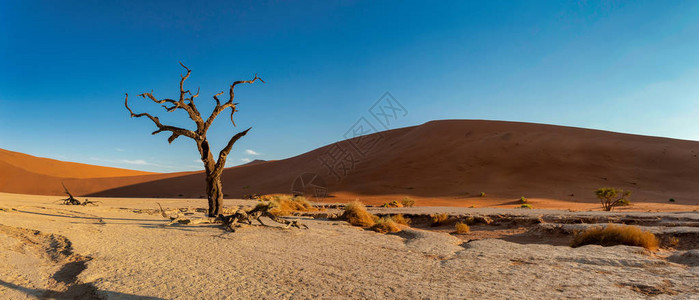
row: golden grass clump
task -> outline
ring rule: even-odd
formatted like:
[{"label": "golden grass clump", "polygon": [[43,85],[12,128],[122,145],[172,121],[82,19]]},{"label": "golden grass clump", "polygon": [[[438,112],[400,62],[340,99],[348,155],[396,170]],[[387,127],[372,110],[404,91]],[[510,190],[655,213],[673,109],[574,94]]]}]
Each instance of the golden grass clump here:
[{"label": "golden grass clump", "polygon": [[571,247],[577,247],[590,244],[595,244],[605,246],[624,245],[644,247],[649,250],[658,250],[658,240],[653,233],[641,230],[639,227],[633,226],[608,224],[606,227],[596,226],[589,228],[577,234],[571,243]]},{"label": "golden grass clump", "polygon": [[384,204],[382,206],[387,208],[390,207],[398,208],[403,207],[403,205],[397,201],[395,200],[392,201]]},{"label": "golden grass clump", "polygon": [[401,214],[398,214],[391,217],[391,218],[394,222],[398,224],[405,225],[409,226],[411,221],[410,219],[405,217]]},{"label": "golden grass clump", "polygon": [[316,208],[302,196],[275,195],[273,196],[266,195],[261,198],[268,201],[271,208],[269,211],[273,214],[279,216],[291,215],[295,212],[302,212],[317,211],[317,208]]},{"label": "golden grass clump", "polygon": [[458,234],[465,234],[470,232],[470,227],[466,224],[461,222],[457,222],[455,226],[455,233]]},{"label": "golden grass clump", "polygon": [[431,225],[433,226],[437,226],[444,225],[447,223],[449,215],[445,213],[440,213],[438,214],[434,214],[430,215],[431,219]]},{"label": "golden grass clump", "polygon": [[407,197],[401,201],[401,204],[405,207],[413,207],[415,204],[415,200],[412,199]]},{"label": "golden grass clump", "polygon": [[401,230],[397,224],[392,218],[388,217],[381,217],[371,228],[375,231],[381,233],[397,232]]},{"label": "golden grass clump", "polygon": [[354,226],[369,227],[373,226],[376,222],[376,217],[368,212],[365,207],[361,202],[357,201],[353,201],[345,205],[344,212],[342,218],[347,221]]}]

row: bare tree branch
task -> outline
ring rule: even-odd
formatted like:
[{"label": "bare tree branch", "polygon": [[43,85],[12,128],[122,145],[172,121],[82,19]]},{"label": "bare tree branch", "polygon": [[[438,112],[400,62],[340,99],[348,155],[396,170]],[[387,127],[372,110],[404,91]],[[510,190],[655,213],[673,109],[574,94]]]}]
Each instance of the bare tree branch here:
[{"label": "bare tree branch", "polygon": [[135,117],[139,118],[145,116],[149,118],[159,128],[151,134],[156,134],[165,131],[169,131],[174,134],[168,139],[169,144],[173,141],[179,136],[186,136],[196,140],[200,139],[200,135],[190,130],[168,125],[164,125],[160,122],[158,118],[151,115],[147,113],[142,113],[136,114],[129,108],[128,103],[128,92],[125,98],[125,106],[130,113],[131,117]]},{"label": "bare tree branch", "polygon": [[233,117],[235,112],[238,112],[236,107],[238,103],[233,103],[234,95],[234,90],[235,86],[242,83],[246,83],[251,84],[258,80],[264,83],[264,81],[255,74],[254,78],[251,80],[239,81],[235,81],[231,86],[229,92],[229,100],[222,105],[217,97],[223,94],[223,92],[213,95],[217,104],[212,113],[206,121],[203,126],[204,130],[207,130],[218,115],[223,111],[228,108],[232,109],[230,117],[233,125],[236,126],[235,122]]},{"label": "bare tree branch", "polygon": [[216,170],[218,171],[222,171],[225,166],[227,156],[231,150],[233,146],[237,141],[248,133],[251,129],[251,127],[243,131],[238,133],[231,138],[226,146],[220,151],[218,159],[216,163]]},{"label": "bare tree branch", "polygon": [[227,103],[232,103],[232,102],[234,98],[234,90],[235,86],[242,83],[246,83],[251,84],[255,82],[257,80],[259,80],[264,83],[264,81],[255,74],[254,78],[252,80],[240,81],[236,81],[231,85],[229,93],[229,99]]}]

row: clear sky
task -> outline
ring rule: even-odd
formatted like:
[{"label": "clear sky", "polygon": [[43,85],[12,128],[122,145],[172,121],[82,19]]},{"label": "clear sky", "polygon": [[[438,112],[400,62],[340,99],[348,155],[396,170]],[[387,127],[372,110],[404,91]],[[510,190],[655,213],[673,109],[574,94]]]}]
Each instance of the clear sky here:
[{"label": "clear sky", "polygon": [[[0,148],[56,159],[134,169],[165,172],[202,169],[194,143],[183,137],[168,146],[166,133],[151,136],[154,126],[148,119],[131,119],[123,104],[124,92],[133,95],[153,89],[157,97],[177,97],[181,61],[193,70],[187,87],[201,87],[200,107],[212,109],[212,94],[225,90],[234,80],[251,79],[256,72],[266,83],[238,87],[235,100],[240,103],[235,128],[222,116],[208,134],[216,153],[236,131],[252,126],[253,130],[239,142],[229,157],[229,167],[253,159],[284,159],[342,139],[343,134],[388,90],[409,112],[391,127],[404,127],[439,119],[484,119],[535,122],[694,140],[699,140],[699,1],[636,1],[614,2],[580,1],[456,1],[452,2],[400,1],[233,2],[183,1],[0,1],[0,6]],[[192,127],[183,112],[166,114],[157,104],[132,97],[132,109],[160,115],[165,123]]]}]

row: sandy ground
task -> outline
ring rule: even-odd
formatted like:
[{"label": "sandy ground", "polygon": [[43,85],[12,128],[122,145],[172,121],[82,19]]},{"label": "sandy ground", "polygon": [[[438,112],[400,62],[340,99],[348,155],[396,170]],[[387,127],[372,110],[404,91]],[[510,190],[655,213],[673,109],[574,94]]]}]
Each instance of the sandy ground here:
[{"label": "sandy ground", "polygon": [[[302,221],[311,228],[305,230],[255,226],[242,228],[234,233],[226,233],[214,225],[170,226],[159,215],[147,213],[159,202],[166,208],[203,207],[205,200],[163,199],[97,199],[99,207],[65,206],[57,204],[59,197],[0,194],[0,261],[7,262],[0,265],[0,299],[45,298],[162,299],[289,298],[383,298],[413,299],[490,298],[600,298],[633,299],[646,297],[687,299],[699,297],[699,270],[697,252],[663,251],[652,254],[638,247],[618,246],[614,247],[586,246],[574,249],[564,246],[513,243],[497,239],[484,239],[468,242],[447,233],[408,228],[397,234],[384,235],[350,226],[346,222],[308,219]],[[226,201],[227,207],[251,203],[247,201]]]}]

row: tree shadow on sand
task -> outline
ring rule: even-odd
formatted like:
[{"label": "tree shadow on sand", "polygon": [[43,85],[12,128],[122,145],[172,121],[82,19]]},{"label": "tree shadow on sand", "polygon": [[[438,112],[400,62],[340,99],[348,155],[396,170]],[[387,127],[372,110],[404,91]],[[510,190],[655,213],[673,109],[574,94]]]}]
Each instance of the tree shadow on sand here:
[{"label": "tree shadow on sand", "polygon": [[111,291],[100,291],[99,296],[96,289],[92,284],[86,283],[78,284],[69,286],[65,291],[57,291],[45,289],[37,289],[25,287],[4,281],[0,279],[0,286],[15,290],[31,296],[35,296],[41,299],[49,298],[50,299],[102,299],[107,298],[130,299],[139,299],[158,300],[164,298],[142,296]]}]

